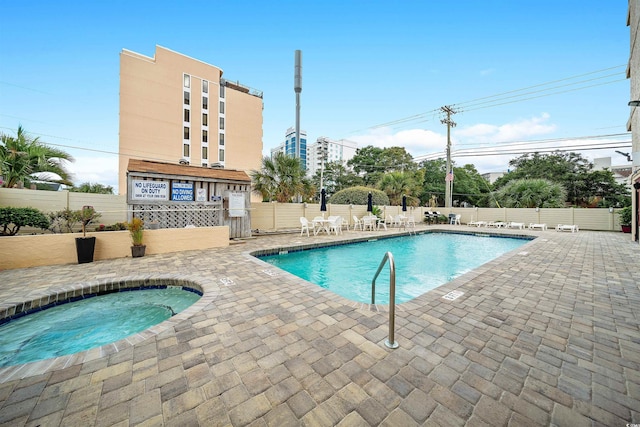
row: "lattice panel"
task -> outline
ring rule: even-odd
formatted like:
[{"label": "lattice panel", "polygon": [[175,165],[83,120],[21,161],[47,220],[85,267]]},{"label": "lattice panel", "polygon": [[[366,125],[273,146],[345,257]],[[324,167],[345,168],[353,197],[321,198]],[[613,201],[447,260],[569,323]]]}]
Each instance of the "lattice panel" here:
[{"label": "lattice panel", "polygon": [[130,205],[133,209],[135,217],[139,217],[147,224],[156,222],[159,223],[159,228],[183,228],[188,225],[193,225],[197,227],[215,226],[219,226],[223,224],[223,215],[222,203],[210,205],[187,204],[165,205],[154,205],[150,204],[138,205]]}]

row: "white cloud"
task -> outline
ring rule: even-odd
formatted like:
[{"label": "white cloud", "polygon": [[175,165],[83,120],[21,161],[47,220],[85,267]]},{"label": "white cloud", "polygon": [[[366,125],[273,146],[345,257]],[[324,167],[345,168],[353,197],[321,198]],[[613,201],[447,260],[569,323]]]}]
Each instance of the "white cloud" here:
[{"label": "white cloud", "polygon": [[479,124],[474,125],[461,129],[454,130],[453,134],[455,138],[468,143],[475,143],[480,144],[484,143],[513,142],[520,140],[542,135],[548,135],[556,130],[556,125],[547,123],[551,117],[548,113],[544,113],[537,117],[533,117],[529,119],[523,119],[512,123],[508,123],[501,125]]},{"label": "white cloud", "polygon": [[68,168],[73,174],[74,184],[79,185],[86,182],[97,183],[107,186],[112,186],[117,194],[118,186],[118,162],[117,157],[112,156],[108,157],[75,157],[75,162],[69,164]]},{"label": "white cloud", "polygon": [[358,142],[359,147],[371,145],[376,147],[387,148],[396,146],[403,147],[411,154],[415,157],[416,156],[443,150],[446,145],[446,136],[429,130],[419,129],[413,129],[400,131],[393,134],[390,128],[377,128],[368,134],[351,137],[348,139]]}]

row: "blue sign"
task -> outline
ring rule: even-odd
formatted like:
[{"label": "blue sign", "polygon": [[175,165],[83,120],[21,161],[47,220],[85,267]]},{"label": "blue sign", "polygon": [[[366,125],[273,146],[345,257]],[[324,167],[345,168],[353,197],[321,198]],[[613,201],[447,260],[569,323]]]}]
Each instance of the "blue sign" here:
[{"label": "blue sign", "polygon": [[189,183],[172,183],[171,201],[194,201],[194,189],[193,184]]}]

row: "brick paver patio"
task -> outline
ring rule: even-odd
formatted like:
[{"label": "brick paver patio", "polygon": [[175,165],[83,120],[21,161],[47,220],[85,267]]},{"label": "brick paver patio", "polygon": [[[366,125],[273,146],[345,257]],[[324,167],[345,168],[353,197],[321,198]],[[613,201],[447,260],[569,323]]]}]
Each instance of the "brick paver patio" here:
[{"label": "brick paver patio", "polygon": [[[563,426],[623,426],[640,421],[640,246],[621,233],[533,231],[538,239],[396,309],[396,339],[399,349],[386,348],[388,311],[356,304],[250,257],[248,251],[363,236],[364,232],[346,232],[342,237],[285,235],[261,237],[223,249],[103,261],[90,264],[44,267],[0,272],[0,308],[11,302],[26,301],[46,294],[128,278],[170,277],[200,283],[206,294],[198,306],[136,338],[64,358],[0,369],[0,426],[186,426],[190,425],[229,426],[411,426],[415,425],[462,426],[552,425]],[[441,297],[454,289],[465,293],[453,302]],[[429,254],[415,254],[413,263]]]}]

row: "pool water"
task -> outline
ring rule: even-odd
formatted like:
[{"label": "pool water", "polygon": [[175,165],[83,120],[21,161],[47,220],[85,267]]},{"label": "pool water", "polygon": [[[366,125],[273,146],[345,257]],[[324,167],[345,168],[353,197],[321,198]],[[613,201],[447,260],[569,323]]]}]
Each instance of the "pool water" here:
[{"label": "pool water", "polygon": [[146,289],[106,294],[56,306],[9,321],[0,327],[0,367],[26,363],[71,354],[114,342],[160,323],[190,306],[200,298],[198,294],[185,290],[181,287],[168,287],[164,289]]},{"label": "pool water", "polygon": [[[371,281],[386,252],[391,252],[394,258],[396,273],[396,303],[402,303],[410,300],[527,243],[529,239],[480,236],[463,234],[428,233],[420,235],[381,239],[374,241],[363,242],[260,257],[260,259],[329,290],[350,300],[365,303],[371,303]],[[376,280],[376,291],[375,302],[381,304],[389,304],[389,270],[388,262]]]}]

